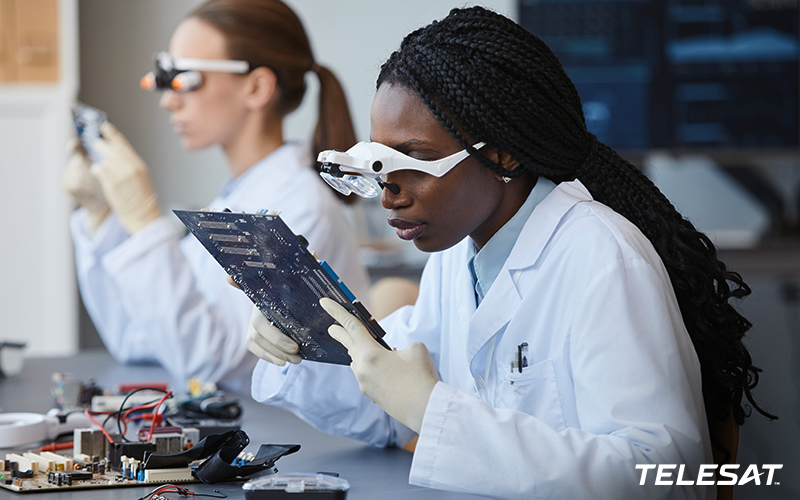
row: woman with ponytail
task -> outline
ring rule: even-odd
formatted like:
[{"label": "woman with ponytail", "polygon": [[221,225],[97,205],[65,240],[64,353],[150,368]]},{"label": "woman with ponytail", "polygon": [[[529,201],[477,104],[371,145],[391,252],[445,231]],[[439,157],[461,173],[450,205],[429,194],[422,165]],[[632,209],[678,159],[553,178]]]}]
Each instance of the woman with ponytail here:
[{"label": "woman with ponytail", "polygon": [[398,235],[431,254],[423,273],[418,301],[381,321],[394,352],[380,347],[353,316],[325,298],[320,303],[338,322],[329,332],[349,350],[354,376],[345,377],[330,368],[300,362],[295,347],[260,315],[253,315],[248,343],[255,354],[267,350],[294,364],[286,370],[260,361],[253,378],[253,396],[258,400],[287,407],[320,429],[384,446],[407,446],[417,439],[410,475],[412,484],[502,498],[602,499],[715,498],[712,449],[712,427],[729,417],[742,424],[751,406],[766,414],[752,399],[759,374],[741,340],[751,324],[737,312],[732,302],[750,293],[742,278],[719,261],[712,242],[685,220],[645,176],[587,131],[578,94],[554,54],[541,40],[502,15],[476,7],[453,10],[446,18],[411,33],[381,68],[371,114],[371,142],[357,146],[371,153],[370,167],[381,171],[382,203]]},{"label": "woman with ponytail", "polygon": [[[185,148],[194,150],[219,145],[226,158],[229,178],[209,208],[253,212],[262,209],[278,212],[294,232],[306,236],[311,248],[331,264],[357,296],[367,297],[368,275],[358,260],[357,248],[339,199],[316,173],[315,153],[321,149],[346,149],[356,142],[343,90],[332,72],[315,61],[303,27],[295,13],[280,0],[209,0],[190,13],[173,34],[169,53],[157,54],[157,72],[143,78],[143,87],[165,91],[160,104],[171,113],[171,120]],[[227,285],[224,271],[193,237],[177,238],[168,217],[160,212],[144,163],[123,136],[108,124],[96,146],[104,159],[90,166],[81,154],[75,153],[66,172],[65,185],[83,206],[72,218],[79,283],[84,302],[108,350],[121,362],[160,362],[180,384],[192,377],[233,386],[248,380],[257,359],[245,349],[245,335],[252,304],[245,295]],[[318,121],[311,146],[284,142],[283,118],[300,106],[306,89],[305,76],[310,70],[320,78]]]}]

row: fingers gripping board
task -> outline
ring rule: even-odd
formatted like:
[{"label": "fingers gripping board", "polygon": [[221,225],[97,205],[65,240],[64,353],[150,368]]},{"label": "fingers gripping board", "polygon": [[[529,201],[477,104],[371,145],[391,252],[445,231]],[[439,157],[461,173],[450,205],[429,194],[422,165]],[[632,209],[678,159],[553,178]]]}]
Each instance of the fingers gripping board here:
[{"label": "fingers gripping board", "polygon": [[278,215],[176,210],[174,212],[206,249],[219,263],[266,317],[279,329],[299,345],[301,358],[314,361],[349,365],[351,360],[345,348],[327,334],[327,329],[335,322],[319,305],[320,298],[327,297],[338,302],[361,321],[375,340],[389,350],[382,338],[385,333],[362,304],[352,294],[325,261],[318,261]]}]

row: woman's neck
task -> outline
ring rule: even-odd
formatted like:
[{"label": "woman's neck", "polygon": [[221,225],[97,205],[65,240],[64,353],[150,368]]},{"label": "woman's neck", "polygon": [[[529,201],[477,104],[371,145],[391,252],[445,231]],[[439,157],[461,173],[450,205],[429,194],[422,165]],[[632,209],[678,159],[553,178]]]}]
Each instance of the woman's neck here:
[{"label": "woman's neck", "polygon": [[282,120],[263,120],[263,116],[259,116],[257,121],[243,126],[239,134],[229,141],[221,145],[226,157],[228,169],[232,178],[237,178],[259,161],[283,145]]}]

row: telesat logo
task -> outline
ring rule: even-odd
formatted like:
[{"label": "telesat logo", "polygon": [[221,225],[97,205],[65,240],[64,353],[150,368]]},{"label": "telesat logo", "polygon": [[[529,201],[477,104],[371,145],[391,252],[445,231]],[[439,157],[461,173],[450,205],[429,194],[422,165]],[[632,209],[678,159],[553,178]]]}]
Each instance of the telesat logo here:
[{"label": "telesat logo", "polygon": [[[784,464],[763,464],[760,471],[758,465],[754,464],[747,466],[740,478],[737,474],[737,470],[742,466],[738,464],[727,464],[720,466],[716,464],[701,464],[698,472],[696,481],[684,478],[685,464],[638,464],[634,467],[641,472],[639,485],[651,484],[663,485],[743,485],[752,482],[756,485],[762,485],[761,476],[766,473],[767,475],[764,485],[779,485],[780,481],[774,481],[774,471],[782,468]],[[723,479],[717,480],[715,471],[719,467],[719,476]],[[648,476],[654,479],[654,483],[648,483]],[[648,473],[652,470],[657,470],[652,477]],[[673,476],[677,467],[677,475]]]}]

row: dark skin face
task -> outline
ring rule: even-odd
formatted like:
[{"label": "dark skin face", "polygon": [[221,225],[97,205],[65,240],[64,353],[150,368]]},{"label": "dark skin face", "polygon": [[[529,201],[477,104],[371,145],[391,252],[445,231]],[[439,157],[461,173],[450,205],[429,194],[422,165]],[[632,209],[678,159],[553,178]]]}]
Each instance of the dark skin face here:
[{"label": "dark skin face", "polygon": [[[384,188],[381,199],[382,205],[389,210],[388,221],[403,239],[412,239],[419,250],[427,252],[441,251],[454,245],[469,235],[479,250],[515,214],[525,201],[536,180],[526,175],[505,184],[500,176],[482,165],[478,159],[470,156],[441,177],[437,177],[423,172],[409,170],[392,172],[385,177],[385,182],[395,184],[401,189],[398,195]],[[441,125],[412,90],[404,86],[383,84],[377,91],[371,110],[371,139],[417,159],[436,160],[461,151],[462,147]],[[507,153],[484,149],[483,153],[510,171],[520,167]]]}]

